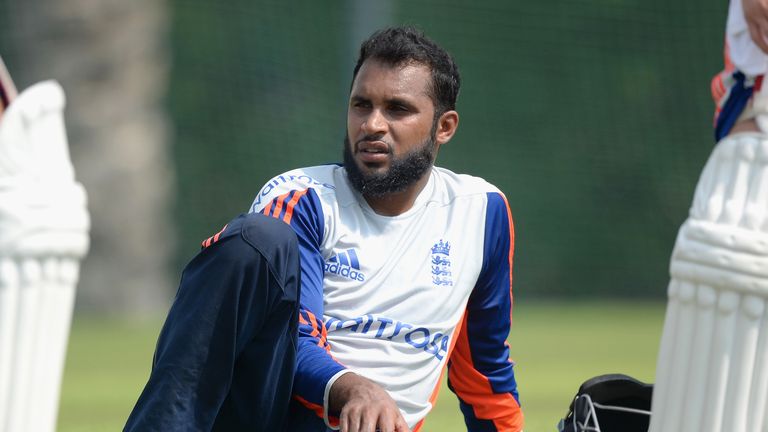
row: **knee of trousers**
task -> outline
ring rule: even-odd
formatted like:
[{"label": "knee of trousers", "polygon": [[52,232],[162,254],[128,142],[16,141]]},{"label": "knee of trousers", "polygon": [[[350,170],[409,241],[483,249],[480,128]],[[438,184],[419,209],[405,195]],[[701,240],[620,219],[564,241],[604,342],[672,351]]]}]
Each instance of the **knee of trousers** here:
[{"label": "knee of trousers", "polygon": [[242,228],[242,232],[244,239],[262,251],[271,250],[296,249],[298,246],[297,236],[293,229],[287,224],[280,220],[258,213],[251,213],[240,217],[243,217]]},{"label": "knee of trousers", "polygon": [[296,233],[289,225],[280,220],[257,213],[253,213],[243,216],[241,232],[244,240],[257,250],[271,265],[277,272],[282,274],[286,282],[296,279],[295,283],[298,284],[298,275],[300,271],[298,240]]}]

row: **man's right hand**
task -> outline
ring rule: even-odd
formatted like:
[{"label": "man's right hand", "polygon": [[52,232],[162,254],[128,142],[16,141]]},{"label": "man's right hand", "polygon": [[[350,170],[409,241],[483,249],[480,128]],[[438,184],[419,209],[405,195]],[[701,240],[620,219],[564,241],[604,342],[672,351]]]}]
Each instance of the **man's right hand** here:
[{"label": "man's right hand", "polygon": [[742,0],[742,5],[744,16],[748,26],[751,37],[755,43],[763,52],[768,54],[768,0]]},{"label": "man's right hand", "polygon": [[335,412],[340,412],[340,431],[345,432],[406,432],[410,431],[395,402],[385,390],[374,382],[353,373],[346,373],[337,379],[333,384],[329,393],[329,408]]}]

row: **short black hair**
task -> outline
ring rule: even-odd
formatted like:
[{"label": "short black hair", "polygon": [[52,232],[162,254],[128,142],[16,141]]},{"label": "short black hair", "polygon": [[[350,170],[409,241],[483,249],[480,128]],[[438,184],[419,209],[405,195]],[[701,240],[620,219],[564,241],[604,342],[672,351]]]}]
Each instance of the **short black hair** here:
[{"label": "short black hair", "polygon": [[449,53],[426,36],[419,30],[412,27],[391,27],[377,31],[361,44],[358,60],[353,73],[353,82],[366,59],[374,59],[390,66],[399,66],[411,63],[423,64],[431,70],[431,85],[429,91],[429,95],[435,106],[435,116],[439,116],[446,111],[454,110],[460,87],[460,77],[458,67]]}]

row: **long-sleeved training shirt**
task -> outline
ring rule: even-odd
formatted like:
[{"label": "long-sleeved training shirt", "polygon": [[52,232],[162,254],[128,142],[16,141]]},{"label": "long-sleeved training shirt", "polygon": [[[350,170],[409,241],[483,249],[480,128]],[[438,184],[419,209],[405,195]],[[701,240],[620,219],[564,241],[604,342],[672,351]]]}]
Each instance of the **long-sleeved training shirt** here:
[{"label": "long-sleeved training shirt", "polygon": [[457,394],[466,422],[471,430],[521,431],[523,419],[518,400],[517,387],[506,341],[511,325],[512,295],[511,291],[514,232],[510,210],[502,192],[482,179],[433,167],[428,183],[408,212],[391,217],[376,214],[348,181],[345,168],[333,164],[293,170],[273,178],[259,191],[250,210],[273,216],[290,225],[298,235],[301,264],[301,304],[294,398],[335,427],[337,413],[327,413],[328,389],[341,374],[351,370],[381,385],[394,399],[411,429],[419,430],[437,395],[442,374],[447,365],[450,388]]}]

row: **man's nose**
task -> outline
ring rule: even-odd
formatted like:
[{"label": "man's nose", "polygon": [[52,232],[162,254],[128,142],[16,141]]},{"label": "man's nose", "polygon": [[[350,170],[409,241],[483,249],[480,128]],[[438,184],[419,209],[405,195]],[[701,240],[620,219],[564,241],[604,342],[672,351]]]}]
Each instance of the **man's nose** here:
[{"label": "man's nose", "polygon": [[362,125],[362,129],[366,135],[373,135],[377,134],[386,133],[387,129],[387,122],[385,117],[381,111],[377,109],[373,109],[365,119]]}]

